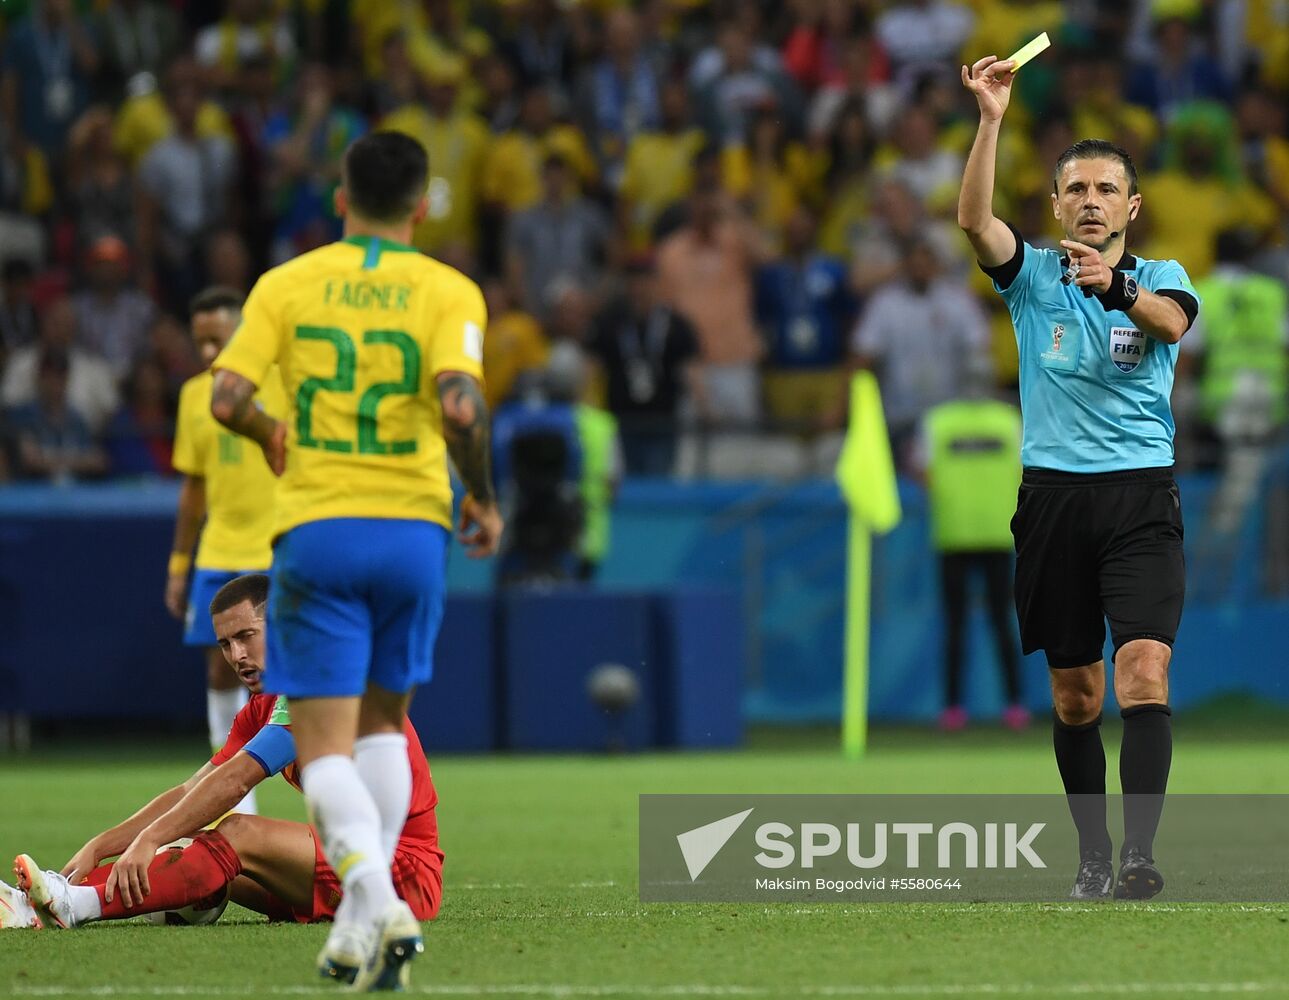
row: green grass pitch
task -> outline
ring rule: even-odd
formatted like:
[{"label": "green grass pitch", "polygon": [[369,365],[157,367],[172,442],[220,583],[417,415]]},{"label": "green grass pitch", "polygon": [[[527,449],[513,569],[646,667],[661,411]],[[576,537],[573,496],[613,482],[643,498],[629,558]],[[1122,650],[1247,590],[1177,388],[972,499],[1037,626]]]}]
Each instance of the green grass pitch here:
[{"label": "green grass pitch", "polygon": [[[1289,906],[1248,905],[1114,904],[642,905],[636,895],[636,796],[643,792],[1055,792],[1056,778],[1044,726],[1022,736],[983,731],[952,738],[924,732],[877,730],[869,757],[855,765],[841,760],[824,739],[765,737],[734,753],[644,755],[624,758],[499,756],[432,760],[439,792],[446,884],[442,916],[427,931],[427,955],[414,967],[413,992],[440,997],[1031,997],[1180,997],[1236,994],[1289,998]],[[313,979],[312,963],[326,928],[267,925],[232,907],[219,924],[204,928],[165,928],[136,923],[101,924],[77,933],[13,932],[0,935],[0,997],[312,997],[337,992]],[[200,763],[200,747],[168,744],[159,761],[136,751],[63,750],[0,760],[0,858],[25,850],[50,867],[61,865],[83,839]],[[1289,792],[1289,751],[1282,724],[1190,726],[1179,718],[1173,789],[1180,792]],[[292,818],[304,815],[299,797],[277,778],[260,792],[263,811]],[[1106,726],[1111,775],[1116,771],[1117,730]]]}]

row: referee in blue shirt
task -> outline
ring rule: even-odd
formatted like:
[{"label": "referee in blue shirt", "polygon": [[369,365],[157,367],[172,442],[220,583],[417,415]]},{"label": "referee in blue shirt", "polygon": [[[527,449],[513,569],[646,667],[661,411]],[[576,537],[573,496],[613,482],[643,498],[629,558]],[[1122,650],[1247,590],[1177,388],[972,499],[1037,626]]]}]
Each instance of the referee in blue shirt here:
[{"label": "referee in blue shirt", "polygon": [[[962,82],[977,98],[981,122],[963,176],[958,221],[1011,313],[1019,349],[1024,474],[1012,527],[1017,549],[1016,602],[1024,651],[1043,650],[1048,661],[1054,705],[1054,750],[1079,836],[1081,857],[1073,899],[1116,898],[1150,898],[1164,885],[1151,853],[1172,758],[1167,668],[1182,609],[1185,586],[1180,501],[1172,473],[1174,428],[1169,402],[1179,341],[1195,319],[1201,302],[1178,262],[1139,259],[1125,252],[1125,232],[1141,208],[1135,168],[1127,152],[1103,140],[1085,139],[1063,153],[1055,166],[1052,209],[1066,236],[1061,251],[1036,249],[992,212],[997,140],[1011,92],[1014,64],[989,56],[962,70]],[[1105,688],[1104,640],[1107,619],[1113,643],[1115,693],[1124,720],[1120,762],[1125,828],[1116,883],[1106,819],[1106,762],[1099,729]]]}]

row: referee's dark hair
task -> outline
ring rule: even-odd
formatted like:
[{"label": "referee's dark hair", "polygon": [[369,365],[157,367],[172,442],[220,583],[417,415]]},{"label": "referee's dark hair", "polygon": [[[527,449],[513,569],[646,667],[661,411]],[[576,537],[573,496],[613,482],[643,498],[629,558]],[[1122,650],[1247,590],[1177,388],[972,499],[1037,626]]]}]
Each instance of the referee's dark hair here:
[{"label": "referee's dark hair", "polygon": [[229,610],[248,600],[255,611],[261,611],[267,603],[270,583],[268,574],[256,573],[239,576],[225,584],[217,591],[209,605],[209,612],[212,616]]},{"label": "referee's dark hair", "polygon": [[390,131],[376,131],[356,140],[345,153],[342,170],[344,187],[350,206],[357,215],[373,222],[392,224],[402,222],[414,212],[427,187],[429,175],[428,155],[420,143],[402,133]]},{"label": "referee's dark hair", "polygon": [[211,286],[203,290],[193,297],[189,305],[189,316],[226,309],[234,313],[239,313],[244,305],[244,296],[238,290],[225,286]]},{"label": "referee's dark hair", "polygon": [[1054,192],[1059,195],[1059,177],[1065,165],[1074,160],[1106,158],[1119,160],[1123,166],[1129,183],[1129,195],[1136,195],[1138,188],[1138,178],[1136,168],[1129,153],[1119,145],[1102,139],[1084,139],[1075,143],[1063,152],[1056,162],[1053,178]]}]

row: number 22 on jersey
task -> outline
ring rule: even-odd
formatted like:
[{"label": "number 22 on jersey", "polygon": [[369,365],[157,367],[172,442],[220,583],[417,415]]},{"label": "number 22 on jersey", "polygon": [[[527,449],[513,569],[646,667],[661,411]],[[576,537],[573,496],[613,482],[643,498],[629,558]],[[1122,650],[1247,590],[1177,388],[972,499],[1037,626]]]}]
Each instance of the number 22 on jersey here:
[{"label": "number 22 on jersey", "polygon": [[[412,336],[401,330],[375,329],[363,331],[360,345],[345,331],[335,327],[297,326],[294,333],[296,340],[327,342],[335,349],[334,372],[328,376],[309,376],[300,383],[296,397],[296,416],[297,446],[340,453],[356,453],[366,455],[402,455],[414,453],[417,449],[416,438],[381,440],[378,410],[387,397],[404,395],[415,397],[420,389],[422,365],[421,350]],[[350,436],[333,438],[318,438],[313,431],[314,406],[320,392],[353,394],[356,390],[359,350],[395,352],[401,360],[401,378],[375,382],[363,392],[357,403],[355,428]],[[338,409],[346,411],[351,407],[342,405]]]}]

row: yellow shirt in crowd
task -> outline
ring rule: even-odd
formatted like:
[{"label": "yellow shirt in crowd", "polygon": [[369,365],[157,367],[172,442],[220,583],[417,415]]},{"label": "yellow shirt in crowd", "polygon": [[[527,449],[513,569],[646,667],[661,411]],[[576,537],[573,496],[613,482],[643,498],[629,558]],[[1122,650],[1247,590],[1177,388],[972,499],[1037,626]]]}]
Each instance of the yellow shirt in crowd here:
[{"label": "yellow shirt in crowd", "polygon": [[735,197],[749,201],[753,218],[761,229],[778,241],[789,219],[803,201],[811,201],[814,193],[819,191],[828,162],[826,157],[813,156],[801,143],[789,143],[780,162],[768,163],[755,159],[746,146],[739,144],[726,147],[722,152],[722,174],[726,189]]},{"label": "yellow shirt in crowd", "polygon": [[519,310],[512,310],[493,317],[487,329],[484,348],[483,365],[486,381],[485,397],[490,409],[495,410],[509,395],[518,376],[523,372],[545,367],[549,353],[549,346],[540,326],[532,316]]},{"label": "yellow shirt in crowd", "polygon": [[430,253],[455,243],[472,249],[477,241],[478,180],[489,144],[489,130],[481,118],[467,112],[457,112],[447,118],[434,117],[422,104],[410,103],[393,111],[381,121],[380,128],[401,132],[417,140],[427,151],[431,174],[428,190],[428,211],[426,219],[416,227],[413,241],[417,248]]},{"label": "yellow shirt in crowd", "polygon": [[628,146],[620,195],[631,206],[628,227],[631,249],[635,251],[646,250],[652,243],[652,229],[658,217],[669,206],[689,194],[693,183],[692,160],[707,142],[704,133],[697,128],[674,133],[660,132],[646,132],[635,135]]},{"label": "yellow shirt in crowd", "polygon": [[[1263,233],[1275,224],[1277,217],[1275,204],[1255,187],[1246,183],[1233,187],[1216,178],[1197,179],[1175,171],[1162,171],[1141,181],[1142,209],[1147,231],[1142,245],[1133,252],[1150,259],[1173,259],[1183,262],[1190,277],[1195,280],[1208,274],[1214,267],[1217,236],[1226,229],[1246,227]],[[1185,206],[1184,211],[1177,211],[1176,206]]]},{"label": "yellow shirt in crowd", "polygon": [[541,170],[544,159],[551,154],[559,154],[567,161],[584,184],[595,179],[598,169],[582,134],[575,126],[556,125],[539,138],[519,129],[505,132],[494,140],[486,161],[481,186],[481,194],[485,200],[502,204],[512,212],[530,207],[541,198]]},{"label": "yellow shirt in crowd", "polygon": [[[172,133],[173,119],[161,95],[154,92],[127,99],[117,113],[113,128],[113,138],[115,147],[133,168],[155,144]],[[222,137],[232,140],[233,134],[227,114],[213,101],[204,101],[199,107],[196,122],[196,132],[199,138]]]}]

